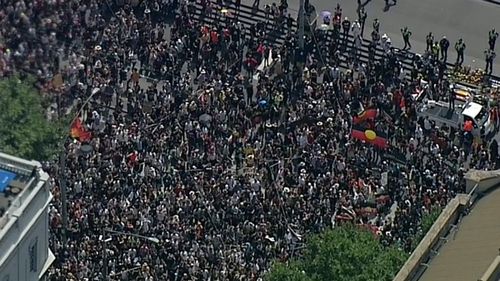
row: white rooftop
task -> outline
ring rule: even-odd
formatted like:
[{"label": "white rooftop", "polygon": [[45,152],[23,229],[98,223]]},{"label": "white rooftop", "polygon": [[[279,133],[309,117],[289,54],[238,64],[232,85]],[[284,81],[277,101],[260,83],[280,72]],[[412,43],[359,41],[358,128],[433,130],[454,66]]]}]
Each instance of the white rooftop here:
[{"label": "white rooftop", "polygon": [[5,154],[0,152],[0,238],[2,235],[2,230],[9,220],[9,216],[13,214],[17,208],[21,206],[23,200],[21,200],[31,193],[31,189],[39,182],[39,180],[42,172],[44,180],[46,180],[46,174],[41,171],[41,166],[39,162],[35,161],[29,161],[16,157]]}]

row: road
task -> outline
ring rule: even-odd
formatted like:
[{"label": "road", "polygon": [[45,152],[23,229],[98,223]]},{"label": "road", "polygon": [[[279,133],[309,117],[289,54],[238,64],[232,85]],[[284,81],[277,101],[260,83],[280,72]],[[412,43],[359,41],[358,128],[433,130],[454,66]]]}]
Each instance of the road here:
[{"label": "road", "polygon": [[459,281],[469,281],[478,280],[486,270],[490,264],[499,253],[500,229],[500,223],[498,219],[498,214],[500,211],[500,189],[496,189],[478,201],[477,205],[472,209],[470,214],[464,217],[462,221],[459,225],[458,231],[454,237],[450,237],[448,242],[440,249],[438,255],[429,262],[429,267],[418,281],[446,281],[450,280]]},{"label": "road", "polygon": [[[404,47],[400,29],[406,25],[412,32],[412,51],[419,53],[424,53],[426,35],[432,30],[436,40],[445,35],[450,41],[449,61],[454,61],[456,57],[453,44],[462,37],[466,45],[464,65],[470,65],[475,68],[485,68],[484,52],[488,46],[488,31],[495,27],[498,32],[500,28],[500,5],[480,0],[398,0],[396,5],[384,12],[385,0],[362,0],[368,15],[366,23],[365,36],[366,38],[372,30],[371,25],[374,19],[378,18],[381,22],[380,28],[382,33],[386,33],[391,39],[394,46]],[[309,0],[315,6],[318,13],[324,10],[333,11],[338,2],[343,10],[343,15],[353,19],[357,18],[357,0],[339,0],[335,1],[319,0]],[[496,45],[497,58],[494,63],[492,74],[500,76],[500,38]],[[288,0],[289,7],[292,15],[297,13],[300,0]],[[264,4],[275,2],[271,0],[260,0],[260,7],[263,8]],[[252,5],[254,0],[243,0],[242,2],[248,5]]]}]

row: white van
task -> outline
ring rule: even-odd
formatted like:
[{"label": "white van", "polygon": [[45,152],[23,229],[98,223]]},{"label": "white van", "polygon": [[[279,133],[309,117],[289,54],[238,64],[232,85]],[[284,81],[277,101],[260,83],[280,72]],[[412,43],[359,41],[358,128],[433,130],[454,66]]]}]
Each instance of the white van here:
[{"label": "white van", "polygon": [[474,125],[473,135],[479,136],[482,128],[486,136],[494,131],[494,126],[491,121],[489,111],[483,106],[477,103],[470,101],[460,105],[456,106],[454,110],[451,110],[448,103],[439,101],[429,100],[419,108],[417,113],[419,117],[428,118],[430,120],[435,122],[438,127],[445,125],[459,130],[463,130],[463,126],[465,121],[469,120],[473,121]]}]

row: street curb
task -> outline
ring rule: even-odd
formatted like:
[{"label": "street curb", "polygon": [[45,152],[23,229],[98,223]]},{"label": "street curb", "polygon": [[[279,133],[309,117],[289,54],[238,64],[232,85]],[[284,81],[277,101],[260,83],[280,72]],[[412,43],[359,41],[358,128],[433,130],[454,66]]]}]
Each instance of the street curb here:
[{"label": "street curb", "polygon": [[498,0],[484,0],[484,1],[494,4],[500,5],[500,1]]}]

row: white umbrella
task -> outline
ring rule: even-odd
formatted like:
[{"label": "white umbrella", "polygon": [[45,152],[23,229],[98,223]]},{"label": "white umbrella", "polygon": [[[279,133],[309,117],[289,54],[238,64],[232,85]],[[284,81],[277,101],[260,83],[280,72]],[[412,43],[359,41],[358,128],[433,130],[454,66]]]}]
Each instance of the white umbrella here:
[{"label": "white umbrella", "polygon": [[211,121],[212,120],[212,116],[208,114],[205,113],[205,114],[200,115],[199,120],[201,122],[207,123]]}]

